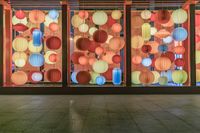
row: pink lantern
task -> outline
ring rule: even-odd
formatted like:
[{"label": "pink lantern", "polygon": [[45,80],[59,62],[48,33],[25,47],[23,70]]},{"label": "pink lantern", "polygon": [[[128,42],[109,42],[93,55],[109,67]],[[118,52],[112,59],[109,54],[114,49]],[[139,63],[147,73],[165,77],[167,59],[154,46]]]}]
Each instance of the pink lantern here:
[{"label": "pink lantern", "polygon": [[113,24],[111,28],[114,33],[118,33],[122,30],[122,26],[118,23],[114,23],[116,24]]},{"label": "pink lantern", "polygon": [[85,56],[81,56],[80,58],[79,56],[78,62],[79,60],[79,64],[83,65],[87,65],[88,64],[88,60]]},{"label": "pink lantern", "polygon": [[103,54],[104,50],[102,47],[98,47],[95,49],[95,53],[98,55],[99,55]]},{"label": "pink lantern", "polygon": [[49,29],[53,32],[55,32],[59,30],[59,25],[57,23],[53,22],[51,24],[50,22]]},{"label": "pink lantern", "polygon": [[89,13],[87,11],[83,10],[78,12],[80,13],[78,14],[81,19],[87,19],[89,17]]},{"label": "pink lantern", "polygon": [[89,65],[93,65],[96,60],[97,59],[92,57],[90,59],[89,57],[88,63],[89,61]]},{"label": "pink lantern", "polygon": [[20,19],[24,19],[25,17],[25,12],[21,10],[19,10],[15,12],[15,14],[16,18]]}]

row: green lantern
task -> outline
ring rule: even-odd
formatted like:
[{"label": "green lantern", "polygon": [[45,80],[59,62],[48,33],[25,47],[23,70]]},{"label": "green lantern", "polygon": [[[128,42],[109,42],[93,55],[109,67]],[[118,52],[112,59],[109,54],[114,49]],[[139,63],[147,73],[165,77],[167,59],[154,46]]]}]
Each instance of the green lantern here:
[{"label": "green lantern", "polygon": [[139,79],[140,73],[142,72],[138,71],[135,71],[131,73],[131,79],[133,84],[141,84],[140,80]]},{"label": "green lantern", "polygon": [[186,82],[188,78],[188,75],[186,71],[182,70],[176,70],[172,72],[172,79],[174,83],[182,84]]},{"label": "green lantern", "polygon": [[92,84],[96,84],[96,79],[99,75],[100,77],[100,74],[92,71],[90,72],[91,78],[91,79],[89,83]]}]

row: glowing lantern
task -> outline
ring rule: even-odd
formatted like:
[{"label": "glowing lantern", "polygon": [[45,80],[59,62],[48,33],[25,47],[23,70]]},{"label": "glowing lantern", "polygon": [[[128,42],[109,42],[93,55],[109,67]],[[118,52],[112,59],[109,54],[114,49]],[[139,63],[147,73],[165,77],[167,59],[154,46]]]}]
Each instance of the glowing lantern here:
[{"label": "glowing lantern", "polygon": [[150,41],[146,43],[146,45],[150,45],[151,47],[151,51],[150,52],[151,54],[155,54],[158,53],[158,49],[159,43],[155,41]]},{"label": "glowing lantern", "polygon": [[93,40],[99,43],[105,43],[108,37],[107,32],[103,30],[96,30],[93,35]]},{"label": "glowing lantern", "polygon": [[159,10],[157,13],[157,22],[161,24],[163,24],[167,23],[170,19],[170,14],[168,10]]},{"label": "glowing lantern", "polygon": [[177,58],[175,61],[175,65],[179,67],[183,67],[185,64],[185,63],[184,59],[181,58]]},{"label": "glowing lantern", "polygon": [[155,33],[155,37],[162,39],[170,35],[171,33],[165,29],[163,29],[159,30],[159,31]]},{"label": "glowing lantern", "polygon": [[115,21],[110,15],[108,18],[107,24],[106,22],[106,26],[111,27],[112,27],[112,25],[116,23],[116,19]]},{"label": "glowing lantern", "polygon": [[112,83],[115,85],[120,85],[122,81],[122,70],[119,68],[113,68],[112,75]]},{"label": "glowing lantern", "polygon": [[15,64],[17,67],[24,67],[26,63],[27,57],[26,53],[22,52],[15,52],[12,56],[12,60]]},{"label": "glowing lantern", "polygon": [[142,61],[142,57],[138,55],[136,55],[132,57],[132,63],[135,65],[137,65],[141,63]]},{"label": "glowing lantern", "polygon": [[177,27],[179,28],[175,28],[172,34],[174,40],[179,41],[183,41],[187,38],[188,34],[186,29],[182,27]]},{"label": "glowing lantern", "polygon": [[13,40],[12,45],[12,46],[15,51],[22,52],[27,50],[28,46],[28,42],[26,38],[22,37],[17,37]]},{"label": "glowing lantern", "polygon": [[15,25],[13,25],[13,29],[16,31],[21,32],[23,32],[29,29],[26,25],[19,23]]},{"label": "glowing lantern", "polygon": [[29,14],[29,18],[30,22],[32,22],[34,24],[39,24],[44,22],[45,20],[45,15],[42,11],[38,10],[32,10]]},{"label": "glowing lantern", "polygon": [[56,50],[60,48],[61,46],[61,39],[59,37],[55,36],[53,36],[49,37],[46,41],[46,45],[49,49],[54,50]]},{"label": "glowing lantern", "polygon": [[122,16],[122,14],[120,10],[114,10],[113,12],[112,10],[111,17],[116,20],[117,20],[121,18]]},{"label": "glowing lantern", "polygon": [[173,40],[172,36],[166,36],[168,37],[163,38],[163,42],[167,44],[170,44]]},{"label": "glowing lantern", "polygon": [[18,72],[14,72],[11,76],[11,81],[16,85],[23,85],[27,82],[28,78],[28,77],[26,73],[22,71],[16,71]]},{"label": "glowing lantern", "polygon": [[187,72],[183,70],[176,70],[172,72],[172,78],[173,82],[177,83],[178,84],[182,84],[186,82],[188,78]]},{"label": "glowing lantern", "polygon": [[155,84],[159,82],[158,80],[160,76],[160,73],[156,71],[152,71],[152,72],[154,76],[154,81],[151,83]]},{"label": "glowing lantern", "polygon": [[171,61],[172,62],[173,62],[175,58],[175,54],[173,52],[169,51],[167,52],[166,52],[160,56],[165,56],[169,58]]},{"label": "glowing lantern", "polygon": [[99,60],[95,62],[92,66],[93,70],[97,73],[103,73],[107,71],[108,69],[108,63],[102,60]]},{"label": "glowing lantern", "polygon": [[58,69],[50,69],[48,70],[46,75],[48,80],[51,82],[59,82],[61,79],[61,71]]},{"label": "glowing lantern", "polygon": [[168,82],[168,78],[165,76],[161,76],[161,78],[160,76],[158,80],[160,85],[167,85]]},{"label": "glowing lantern", "polygon": [[102,60],[103,60],[109,64],[113,64],[113,60],[112,59],[115,54],[113,51],[106,51],[106,53],[102,56]]},{"label": "glowing lantern", "polygon": [[155,61],[155,68],[160,71],[164,71],[170,69],[171,65],[171,60],[167,57],[158,57]]},{"label": "glowing lantern", "polygon": [[132,17],[131,18],[131,27],[136,28],[141,28],[142,24],[143,26],[144,20],[139,16],[134,16]]},{"label": "glowing lantern", "polygon": [[12,19],[12,24],[15,25],[20,23],[24,25],[25,25],[29,22],[27,22],[27,18],[26,17],[22,19],[19,19],[15,16],[13,16]]},{"label": "glowing lantern", "polygon": [[151,29],[151,35],[155,35],[157,32],[157,28],[153,27],[151,27],[150,31]]},{"label": "glowing lantern", "polygon": [[186,22],[187,18],[187,12],[185,10],[181,9],[176,9],[178,10],[174,10],[172,13],[172,18],[174,22],[174,23],[178,24],[182,24],[182,23]]},{"label": "glowing lantern", "polygon": [[80,32],[85,33],[88,31],[89,27],[87,24],[83,23],[84,24],[80,24],[78,28]]},{"label": "glowing lantern", "polygon": [[76,79],[77,72],[72,72],[71,77],[72,82],[74,83],[78,83],[78,81]]},{"label": "glowing lantern", "polygon": [[40,46],[42,43],[42,33],[39,29],[35,29],[32,34],[34,35],[32,35],[33,41],[33,45],[36,46]]},{"label": "glowing lantern", "polygon": [[131,74],[131,82],[134,84],[141,84],[140,79],[139,80],[140,74],[142,72],[138,71],[133,71]]},{"label": "glowing lantern", "polygon": [[80,27],[78,26],[81,25],[83,22],[84,24],[84,19],[82,19],[78,16],[80,15],[74,15],[71,20],[72,27],[73,26],[76,28]]},{"label": "glowing lantern", "polygon": [[124,47],[125,43],[123,39],[119,37],[114,37],[109,40],[109,44],[108,44],[110,49],[115,50],[113,51],[118,51]]},{"label": "glowing lantern", "polygon": [[29,41],[28,47],[29,51],[35,53],[39,53],[42,49],[42,45],[38,46],[34,46],[33,44],[33,40]]},{"label": "glowing lantern", "polygon": [[168,50],[168,46],[164,44],[162,46],[161,44],[158,48],[159,51],[162,52],[166,52]]},{"label": "glowing lantern", "polygon": [[151,37],[151,25],[148,23],[144,23],[142,26],[142,37],[144,40],[145,41],[149,41],[149,40]]},{"label": "glowing lantern", "polygon": [[91,78],[91,76],[89,72],[85,71],[79,71],[77,74],[76,78],[79,84],[88,84],[90,82]]},{"label": "glowing lantern", "polygon": [[34,67],[41,67],[44,63],[44,56],[38,53],[39,54],[33,53],[35,54],[31,54],[29,57],[29,63]]},{"label": "glowing lantern", "polygon": [[142,52],[145,53],[149,53],[152,49],[150,45],[143,45],[142,48]]},{"label": "glowing lantern", "polygon": [[167,23],[161,24],[163,27],[170,27],[174,26],[174,23],[172,17],[170,17],[170,19]]},{"label": "glowing lantern", "polygon": [[140,82],[144,84],[144,85],[148,85],[152,83],[153,83],[154,79],[154,76],[152,72],[150,71],[142,71],[139,76],[139,78]]},{"label": "glowing lantern", "polygon": [[15,65],[18,67],[24,67],[26,63],[27,62],[23,59],[18,59],[14,61]]},{"label": "glowing lantern", "polygon": [[145,10],[141,12],[141,17],[144,19],[150,19],[151,17],[151,11],[147,10]]},{"label": "glowing lantern", "polygon": [[185,53],[185,49],[184,46],[177,46],[174,48],[174,52],[177,54],[184,54]]},{"label": "glowing lantern", "polygon": [[43,79],[43,75],[42,72],[38,71],[34,71],[32,72],[31,72],[27,75],[29,75],[29,80],[33,82],[34,83],[36,83],[42,80]]},{"label": "glowing lantern", "polygon": [[87,57],[84,56],[80,56],[78,60],[80,65],[87,65],[88,63],[88,61]]},{"label": "glowing lantern", "polygon": [[94,53],[97,47],[100,47],[100,44],[94,41],[90,41],[88,48],[88,51]]},{"label": "glowing lantern", "polygon": [[20,19],[24,19],[26,16],[25,12],[21,10],[17,10],[15,13],[16,18]]},{"label": "glowing lantern", "polygon": [[44,25],[47,27],[50,27],[48,26],[52,23],[58,23],[58,22],[57,18],[56,20],[51,19],[48,14],[47,16],[46,14],[45,19]]},{"label": "glowing lantern", "polygon": [[142,65],[146,67],[150,66],[152,63],[152,62],[151,58],[144,58],[142,61]]},{"label": "glowing lantern", "polygon": [[196,51],[195,54],[196,52],[196,64],[199,64],[200,62],[200,51]]},{"label": "glowing lantern", "polygon": [[105,77],[103,76],[97,76],[96,79],[96,84],[99,85],[104,85],[106,81]]},{"label": "glowing lantern", "polygon": [[116,24],[113,24],[111,28],[114,33],[118,33],[122,30],[122,26],[118,23],[114,23]]},{"label": "glowing lantern", "polygon": [[103,54],[104,50],[102,47],[98,47],[95,49],[95,53],[98,55],[99,55]]},{"label": "glowing lantern", "polygon": [[196,69],[196,82],[200,82],[200,70],[198,69]]},{"label": "glowing lantern", "polygon": [[121,56],[119,55],[115,55],[112,57],[112,61],[117,64],[120,63],[121,59]]},{"label": "glowing lantern", "polygon": [[83,10],[81,12],[80,10],[78,14],[81,19],[87,19],[89,17],[89,13],[87,11]]},{"label": "glowing lantern", "polygon": [[90,38],[82,38],[84,37],[80,38],[76,41],[76,45],[77,49],[84,51],[88,50],[88,48],[91,42],[89,39]]},{"label": "glowing lantern", "polygon": [[59,15],[59,12],[55,10],[50,10],[48,14],[49,17],[54,20],[58,19]]},{"label": "glowing lantern", "polygon": [[102,25],[106,24],[106,23],[108,19],[108,18],[107,14],[103,11],[97,11],[93,14],[92,19],[94,23],[94,24],[98,25]]},{"label": "glowing lantern", "polygon": [[97,59],[92,57],[90,59],[89,57],[88,63],[89,61],[89,65],[93,65],[96,60]]},{"label": "glowing lantern", "polygon": [[54,51],[47,51],[44,56],[45,59],[45,63],[50,64],[55,64],[57,61],[57,53]]},{"label": "glowing lantern", "polygon": [[53,32],[55,32],[59,30],[59,25],[57,23],[53,22],[49,24],[49,29]]},{"label": "glowing lantern", "polygon": [[144,43],[144,39],[140,36],[132,36],[131,39],[131,47],[135,49],[137,49],[141,48]]},{"label": "glowing lantern", "polygon": [[94,33],[94,32],[99,29],[95,28],[97,27],[92,27],[89,29],[89,33],[92,37]]},{"label": "glowing lantern", "polygon": [[92,84],[96,84],[96,79],[99,75],[100,77],[100,74],[92,71],[91,73],[90,71],[91,79],[89,83]]},{"label": "glowing lantern", "polygon": [[78,62],[79,58],[79,57],[84,56],[84,53],[78,52],[73,52],[71,56],[71,59],[74,64],[79,64],[79,60]]}]

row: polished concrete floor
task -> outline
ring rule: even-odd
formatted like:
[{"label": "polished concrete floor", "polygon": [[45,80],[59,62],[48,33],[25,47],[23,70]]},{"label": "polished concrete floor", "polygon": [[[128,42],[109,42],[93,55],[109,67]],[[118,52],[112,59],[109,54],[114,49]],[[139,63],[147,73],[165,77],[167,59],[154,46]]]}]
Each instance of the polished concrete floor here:
[{"label": "polished concrete floor", "polygon": [[55,96],[51,95],[47,96],[39,95],[18,95],[4,96],[0,95],[0,133],[200,133],[200,95],[59,95]]}]

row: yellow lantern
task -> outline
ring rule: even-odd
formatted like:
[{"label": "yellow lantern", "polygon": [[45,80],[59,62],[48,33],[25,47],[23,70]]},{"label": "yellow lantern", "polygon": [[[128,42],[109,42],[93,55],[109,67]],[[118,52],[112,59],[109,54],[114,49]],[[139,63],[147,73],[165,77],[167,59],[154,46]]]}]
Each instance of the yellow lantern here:
[{"label": "yellow lantern", "polygon": [[12,46],[15,51],[22,52],[27,50],[28,46],[28,42],[26,38],[22,37],[17,37],[13,40],[12,45]]},{"label": "yellow lantern", "polygon": [[152,71],[153,75],[154,75],[154,79],[153,84],[159,83],[158,82],[158,80],[160,76],[160,73],[157,71]]},{"label": "yellow lantern", "polygon": [[84,19],[82,19],[78,16],[80,15],[74,15],[71,20],[72,27],[73,26],[76,28],[80,27],[78,26],[81,25],[83,22],[84,24]]},{"label": "yellow lantern", "polygon": [[28,48],[31,52],[36,53],[40,52],[42,49],[42,45],[38,46],[34,46],[33,44],[33,40],[29,41],[29,43]]},{"label": "yellow lantern", "polygon": [[108,19],[108,18],[107,14],[103,11],[97,11],[93,14],[92,19],[94,23],[94,24],[98,25],[102,25],[106,24],[106,23]]},{"label": "yellow lantern", "polygon": [[79,26],[78,28],[80,32],[86,33],[88,31],[89,27],[87,24],[84,23],[80,25]]},{"label": "yellow lantern", "polygon": [[27,22],[27,18],[26,17],[22,19],[19,19],[15,16],[13,16],[12,19],[12,24],[15,25],[20,23],[25,25],[29,22]]},{"label": "yellow lantern", "polygon": [[135,49],[138,49],[142,47],[144,43],[144,39],[140,36],[132,36],[131,39],[131,47]]},{"label": "yellow lantern", "polygon": [[147,10],[145,10],[141,12],[141,17],[144,19],[150,19],[151,17],[151,11]]},{"label": "yellow lantern", "polygon": [[14,54],[12,56],[12,60],[13,62],[19,59],[22,59],[26,61],[27,60],[27,56],[26,53],[22,52],[14,52]]},{"label": "yellow lantern", "polygon": [[112,10],[111,17],[116,20],[117,20],[121,18],[122,16],[122,14],[120,10],[114,10],[113,12]]},{"label": "yellow lantern", "polygon": [[[56,64],[57,60],[56,56],[57,58],[56,54],[57,55],[58,54],[54,51],[47,51],[44,56],[45,60],[46,63],[49,64]],[[52,56],[52,59],[50,58],[52,54],[53,55],[56,55],[54,56]]]},{"label": "yellow lantern", "polygon": [[22,71],[16,71],[18,72],[14,72],[11,76],[11,81],[16,85],[23,85],[27,82],[28,78],[28,77],[26,73]]},{"label": "yellow lantern", "polygon": [[172,81],[178,84],[182,84],[186,82],[188,78],[187,72],[184,70],[176,70],[172,72]]},{"label": "yellow lantern", "polygon": [[108,69],[108,63],[102,60],[99,60],[95,62],[94,63],[92,66],[92,67],[94,71],[94,72],[99,73],[103,73],[107,71]]},{"label": "yellow lantern", "polygon": [[200,62],[200,51],[196,51],[196,64],[199,64]]},{"label": "yellow lantern", "polygon": [[144,40],[145,41],[149,41],[151,37],[151,25],[148,23],[144,23],[142,26],[142,37]]},{"label": "yellow lantern", "polygon": [[196,82],[200,82],[200,69],[196,69]]},{"label": "yellow lantern", "polygon": [[27,62],[23,59],[18,59],[14,61],[15,65],[18,67],[24,67],[26,63]]},{"label": "yellow lantern", "polygon": [[178,24],[182,24],[182,23],[186,22],[187,18],[187,12],[185,10],[181,9],[176,9],[178,10],[174,10],[172,13],[172,18],[174,22],[174,23]]},{"label": "yellow lantern", "polygon": [[142,72],[138,71],[133,71],[131,74],[131,80],[133,84],[141,84],[140,79],[139,80],[140,74]]},{"label": "yellow lantern", "polygon": [[99,29],[95,28],[97,27],[92,27],[89,29],[89,33],[92,37],[94,33],[94,32]]},{"label": "yellow lantern", "polygon": [[58,19],[56,19],[54,20],[49,17],[49,15],[47,15],[46,14],[45,19],[44,25],[47,27],[49,27],[50,24],[54,22],[54,23],[58,23]]}]

